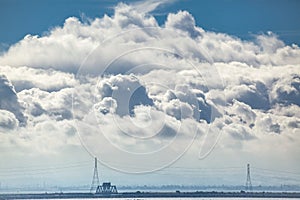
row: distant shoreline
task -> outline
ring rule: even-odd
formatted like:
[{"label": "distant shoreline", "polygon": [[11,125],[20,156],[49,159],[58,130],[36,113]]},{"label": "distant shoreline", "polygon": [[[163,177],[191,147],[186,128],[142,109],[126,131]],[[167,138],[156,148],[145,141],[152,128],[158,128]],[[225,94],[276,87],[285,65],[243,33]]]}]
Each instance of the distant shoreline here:
[{"label": "distant shoreline", "polygon": [[112,194],[104,194],[82,193],[39,193],[25,194],[27,193],[21,194],[0,194],[0,200],[9,199],[58,199],[81,198],[198,198],[205,197],[228,198],[237,198],[235,197],[244,198],[300,198],[300,192],[243,192],[245,191],[237,192],[217,192],[213,191],[209,192],[205,191],[187,192],[182,192],[178,191],[174,192],[137,192],[127,192]]}]

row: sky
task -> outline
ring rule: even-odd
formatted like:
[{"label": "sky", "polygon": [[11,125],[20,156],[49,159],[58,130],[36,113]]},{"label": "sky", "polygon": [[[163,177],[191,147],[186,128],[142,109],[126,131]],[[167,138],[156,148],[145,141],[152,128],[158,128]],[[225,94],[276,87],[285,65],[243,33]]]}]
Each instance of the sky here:
[{"label": "sky", "polygon": [[246,180],[246,165],[250,163],[252,185],[299,185],[300,122],[300,52],[299,45],[300,39],[299,1],[212,1],[172,0],[128,1],[39,1],[1,0],[0,23],[1,27],[0,38],[1,47],[0,66],[0,187],[64,186],[89,185],[92,181],[94,157],[98,157],[100,181],[109,181],[117,185],[166,185],[175,183],[179,185],[244,185]]},{"label": "sky", "polygon": [[[300,16],[299,11],[300,3],[296,0],[290,0],[287,2],[283,0],[275,0],[277,1],[267,0],[261,1],[257,0],[251,1],[223,0],[219,1],[215,0],[211,1],[207,0],[198,1],[192,0],[174,0],[161,5],[152,13],[161,25],[169,12],[175,12],[179,10],[188,10],[196,20],[197,24],[207,30],[212,30],[218,32],[225,32],[232,35],[246,39],[253,38],[253,34],[262,33],[269,31],[276,33],[282,40],[289,44],[295,43],[299,45],[300,24],[299,20]],[[36,0],[23,1],[19,0],[1,0],[0,24],[4,31],[1,31],[0,37],[3,48],[15,43],[21,39],[27,34],[43,34],[53,27],[62,25],[67,17],[74,16],[80,18],[91,17],[89,18],[102,17],[105,13],[113,15],[113,7],[119,2],[116,0],[73,0],[46,0],[42,1]],[[122,1],[129,3],[135,1]]]}]

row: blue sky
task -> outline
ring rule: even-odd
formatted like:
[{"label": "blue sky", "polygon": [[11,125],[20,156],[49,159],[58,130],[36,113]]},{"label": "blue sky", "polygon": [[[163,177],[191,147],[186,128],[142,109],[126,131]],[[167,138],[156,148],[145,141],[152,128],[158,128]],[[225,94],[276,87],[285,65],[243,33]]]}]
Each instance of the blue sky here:
[{"label": "blue sky", "polygon": [[[202,27],[206,30],[212,30],[218,32],[222,32],[237,36],[244,39],[248,39],[252,38],[252,34],[263,33],[261,32],[271,31],[279,35],[280,38],[288,44],[295,43],[300,44],[300,17],[300,2],[296,0],[261,0],[244,1],[234,0],[178,0],[161,6],[153,12],[154,15],[160,23],[164,22],[166,17],[167,13],[182,10],[188,10],[194,17],[198,26]],[[113,11],[112,7],[120,1],[112,0],[30,0],[25,1],[19,0],[0,0],[0,26],[2,31],[0,33],[0,43],[5,46],[15,43],[21,39],[27,34],[40,35],[55,26],[61,26],[66,18],[72,16],[80,17],[83,14],[90,18],[101,17],[106,13],[110,15]],[[129,3],[136,2],[126,0],[125,2]]]}]

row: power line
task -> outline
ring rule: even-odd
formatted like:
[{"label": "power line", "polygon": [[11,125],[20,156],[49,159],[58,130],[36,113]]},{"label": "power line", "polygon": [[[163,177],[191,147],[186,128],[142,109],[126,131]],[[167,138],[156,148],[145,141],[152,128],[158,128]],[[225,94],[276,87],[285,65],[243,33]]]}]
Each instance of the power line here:
[{"label": "power line", "polygon": [[283,173],[295,175],[300,176],[300,173],[293,172],[289,171],[275,170],[262,168],[254,167],[251,168],[255,169],[265,171],[277,173]]},{"label": "power line", "polygon": [[66,164],[67,163],[57,165],[54,167],[53,166],[49,167],[45,167],[45,165],[35,165],[29,166],[15,167],[11,168],[13,167],[4,167],[6,168],[0,167],[0,172],[3,171],[19,170],[34,169],[34,170],[37,169],[37,170],[42,169],[53,168],[58,168],[70,166],[77,165],[87,165],[90,163],[87,161],[80,161],[82,162],[77,162]]},{"label": "power line", "polygon": [[[156,171],[151,175],[165,176],[169,176],[181,174],[182,176],[189,177],[209,177],[214,178],[222,176],[224,178],[230,176],[235,176],[233,177],[241,176],[244,172],[244,168],[238,166],[216,167],[204,167],[182,166],[170,166],[160,170]],[[77,162],[60,165],[52,166],[35,165],[22,167],[19,166],[11,168],[0,168],[0,177],[15,177],[41,175],[45,174],[45,175],[53,173],[54,174],[59,173],[72,172],[70,169],[76,170],[81,168],[83,169],[88,167],[91,163],[84,161],[80,161],[82,162]],[[251,167],[251,171],[252,177],[250,177],[250,181],[262,181],[279,180],[287,182],[300,182],[300,174],[293,171],[289,171],[269,169],[257,167]],[[132,167],[135,169],[143,169],[143,166],[136,165]],[[100,181],[98,176],[98,181],[94,171],[96,185]],[[124,167],[120,162],[116,161],[119,165],[119,167]],[[250,165],[249,167],[249,177],[250,175]],[[248,171],[247,173],[247,179],[248,177]],[[153,166],[156,164],[152,164]]]},{"label": "power line", "polygon": [[6,173],[4,174],[11,173],[24,173],[24,171],[34,171],[32,172],[52,171],[65,169],[76,168],[87,166],[89,165],[87,164],[83,164],[79,165],[73,165],[58,167],[50,167],[34,169],[26,168],[21,169],[21,168],[2,171],[1,169],[0,174]]}]

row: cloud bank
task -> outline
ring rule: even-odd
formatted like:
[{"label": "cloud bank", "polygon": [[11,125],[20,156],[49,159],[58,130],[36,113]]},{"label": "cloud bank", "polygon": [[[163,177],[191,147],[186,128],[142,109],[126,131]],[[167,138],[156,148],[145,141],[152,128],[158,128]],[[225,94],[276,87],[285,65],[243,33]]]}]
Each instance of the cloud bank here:
[{"label": "cloud bank", "polygon": [[[185,10],[169,14],[164,24],[160,27],[153,16],[132,6],[120,3],[115,9],[114,15],[93,19],[88,22],[82,22],[73,16],[67,19],[62,27],[56,27],[43,36],[28,35],[8,49],[0,58],[0,141],[17,140],[13,145],[29,148],[29,146],[41,147],[42,141],[46,139],[49,143],[35,152],[40,153],[55,151],[65,145],[81,145],[74,137],[76,125],[82,140],[93,155],[101,155],[103,162],[117,169],[131,171],[130,162],[137,160],[142,161],[141,171],[150,169],[146,166],[155,159],[164,165],[173,162],[181,156],[194,140],[217,140],[212,134],[223,133],[218,143],[219,148],[234,150],[236,155],[242,150],[254,155],[260,152],[267,155],[272,153],[271,147],[275,144],[292,157],[296,155],[300,140],[300,72],[300,48],[296,45],[287,46],[272,32],[256,36],[255,40],[245,41],[234,36],[204,30],[197,26],[194,17]],[[106,156],[107,151],[99,151],[99,144],[104,145],[110,144],[120,150]],[[137,156],[126,162],[119,151],[154,156],[142,157]],[[199,152],[199,147],[192,147],[190,151]],[[112,164],[117,159],[122,163]],[[47,136],[53,133],[54,137]],[[167,162],[162,161],[168,157]]]}]

